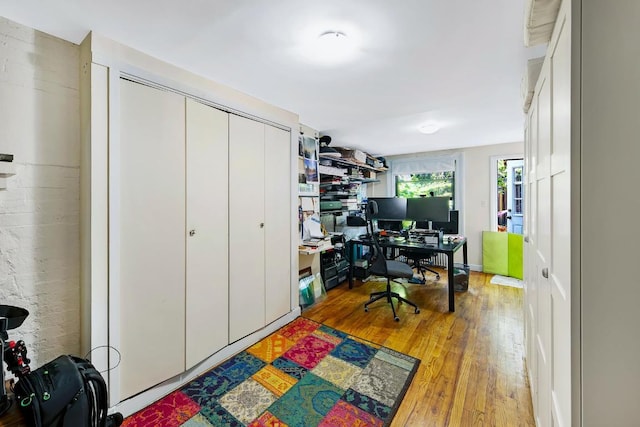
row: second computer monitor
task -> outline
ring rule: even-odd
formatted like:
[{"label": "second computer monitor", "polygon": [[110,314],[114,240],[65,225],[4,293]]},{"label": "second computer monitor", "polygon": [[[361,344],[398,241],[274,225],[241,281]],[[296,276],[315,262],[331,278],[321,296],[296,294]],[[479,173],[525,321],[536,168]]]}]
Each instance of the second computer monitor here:
[{"label": "second computer monitor", "polygon": [[407,199],[407,219],[415,221],[439,221],[444,222],[449,221],[449,197],[425,197],[423,198],[413,198]]},{"label": "second computer monitor", "polygon": [[403,198],[387,197],[381,198],[371,198],[368,200],[376,201],[378,208],[378,213],[372,217],[372,219],[389,220],[403,220],[406,218],[407,208],[407,199]]}]

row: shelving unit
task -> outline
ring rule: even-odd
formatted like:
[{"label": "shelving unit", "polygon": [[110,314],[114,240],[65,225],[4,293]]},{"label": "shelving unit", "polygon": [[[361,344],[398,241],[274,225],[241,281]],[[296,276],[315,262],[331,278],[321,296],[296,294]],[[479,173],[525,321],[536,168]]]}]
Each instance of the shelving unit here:
[{"label": "shelving unit", "polygon": [[[320,164],[319,168],[320,176],[320,203],[321,207],[320,211],[322,215],[331,214],[340,214],[359,211],[363,199],[366,195],[362,193],[363,188],[361,184],[379,182],[376,176],[377,173],[385,172],[388,168],[378,168],[350,159],[324,155],[320,154]],[[341,207],[333,206],[328,202],[339,202],[343,203]],[[323,204],[330,207],[322,208]]]},{"label": "shelving unit", "polygon": [[[366,196],[366,184],[370,183],[379,182],[377,174],[386,172],[389,168],[383,167],[376,167],[349,157],[337,157],[320,153],[319,157],[320,189],[319,193],[321,221],[329,231],[340,232],[341,229],[337,222],[346,223],[346,215],[360,213],[363,201]],[[341,245],[334,244],[336,249],[321,254],[321,271],[323,280],[327,290],[339,285],[346,279],[349,265],[344,249],[345,245],[345,236],[340,234]],[[381,161],[365,153],[359,152],[358,157],[368,159],[372,163]],[[338,206],[326,208],[327,202],[339,202]],[[353,150],[346,150],[348,154],[352,154]],[[337,218],[344,218],[340,222]]]}]

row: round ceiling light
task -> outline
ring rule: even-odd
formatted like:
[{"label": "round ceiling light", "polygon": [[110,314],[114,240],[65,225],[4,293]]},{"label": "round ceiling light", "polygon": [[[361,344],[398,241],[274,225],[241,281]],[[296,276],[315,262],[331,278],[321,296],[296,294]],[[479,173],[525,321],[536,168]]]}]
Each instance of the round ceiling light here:
[{"label": "round ceiling light", "polygon": [[427,123],[423,124],[418,127],[419,132],[423,133],[424,134],[433,134],[439,131],[441,129],[440,128],[437,124],[433,123]]},{"label": "round ceiling light", "polygon": [[319,39],[324,43],[328,43],[336,45],[339,45],[347,41],[347,37],[346,34],[340,31],[327,31],[319,35]]},{"label": "round ceiling light", "polygon": [[339,31],[325,31],[318,36],[317,42],[315,49],[314,55],[321,61],[333,63],[343,62],[353,57],[356,49],[355,43],[349,38],[345,32]]}]

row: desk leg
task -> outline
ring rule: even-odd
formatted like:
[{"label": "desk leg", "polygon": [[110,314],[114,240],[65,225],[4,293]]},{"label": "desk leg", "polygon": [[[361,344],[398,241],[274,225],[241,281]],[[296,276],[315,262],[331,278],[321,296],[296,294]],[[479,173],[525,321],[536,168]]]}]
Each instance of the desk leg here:
[{"label": "desk leg", "polygon": [[348,277],[349,285],[349,289],[353,289],[353,280],[354,264],[353,253],[352,255],[353,248],[353,244],[348,241],[347,242],[347,257],[349,264],[349,270]]},{"label": "desk leg", "polygon": [[466,239],[463,245],[463,262],[466,268],[468,265],[467,247],[467,242]]},{"label": "desk leg", "polygon": [[[454,298],[455,294],[454,275],[454,255],[453,251],[447,252],[448,265],[447,263],[448,275],[448,288],[449,312],[455,312],[455,303]],[[464,253],[466,253],[466,243],[464,249]]]}]

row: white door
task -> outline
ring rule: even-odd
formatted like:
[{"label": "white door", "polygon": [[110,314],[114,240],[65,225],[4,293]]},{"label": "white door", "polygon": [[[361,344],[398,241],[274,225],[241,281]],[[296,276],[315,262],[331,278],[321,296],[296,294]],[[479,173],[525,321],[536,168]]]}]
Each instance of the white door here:
[{"label": "white door", "polygon": [[572,311],[571,302],[571,182],[570,178],[571,124],[570,110],[571,94],[570,41],[569,18],[566,10],[559,17],[556,27],[557,36],[548,49],[550,57],[543,65],[527,128],[526,162],[527,204],[528,213],[526,223],[527,252],[525,293],[527,348],[527,366],[529,370],[536,423],[540,426],[571,426],[572,420],[571,359],[575,350],[571,346]]},{"label": "white door", "polygon": [[552,115],[552,141],[550,149],[551,223],[549,275],[552,310],[550,314],[552,321],[552,372],[551,385],[553,426],[572,426],[571,358],[572,354],[571,317],[571,207],[570,152],[571,142],[570,123],[571,102],[570,29],[569,14],[561,14],[555,27],[560,28],[560,34],[551,58],[551,65],[553,86]]},{"label": "white door", "polygon": [[272,322],[290,311],[291,292],[290,273],[291,264],[289,247],[291,240],[291,216],[292,210],[290,188],[291,177],[290,168],[291,141],[290,132],[265,124],[265,163],[266,167],[265,182],[265,228],[266,238],[265,242],[266,270],[265,278],[266,294],[266,323]]},{"label": "white door", "polygon": [[522,234],[524,211],[524,196],[523,167],[523,159],[518,160],[506,160],[507,178],[507,231],[511,233]]},{"label": "white door", "polygon": [[229,342],[233,342],[265,326],[265,215],[264,211],[265,201],[265,150],[264,146],[265,136],[265,125],[256,121],[230,114],[229,119],[229,275],[230,282],[229,297]]},{"label": "white door", "polygon": [[524,311],[526,358],[534,412],[537,413],[537,357],[537,279],[532,274],[535,270],[535,255],[537,239],[537,228],[536,215],[531,214],[536,211],[537,202],[535,160],[531,153],[537,152],[537,130],[538,126],[536,100],[530,110],[525,135],[525,161],[527,189],[525,193],[526,200],[525,207],[526,211],[525,220],[524,253]]},{"label": "white door", "polygon": [[187,98],[186,103],[187,200],[186,259],[186,368],[188,369],[228,344],[228,187],[228,113]]},{"label": "white door", "polygon": [[110,343],[117,343],[122,357],[119,369],[120,381],[120,401],[184,371],[185,307],[185,119],[184,96],[120,79],[121,118],[119,170],[111,165],[109,183],[119,187],[120,200],[110,200],[111,225],[118,222],[113,216],[118,216],[120,226],[118,236],[110,236],[112,246],[119,238],[119,245],[110,252],[112,266],[119,263],[119,269],[110,275],[111,285],[118,288],[120,297],[110,308],[110,315],[117,319],[118,328],[110,330]]},{"label": "white door", "polygon": [[551,410],[551,383],[552,353],[551,338],[552,334],[551,299],[548,275],[550,258],[551,208],[550,161],[551,125],[551,101],[550,86],[546,71],[543,67],[542,81],[537,97],[538,131],[537,143],[535,195],[536,199],[534,214],[536,218],[537,232],[532,265],[533,270],[530,277],[534,282],[537,289],[536,361],[537,385],[537,411],[536,415],[539,426],[549,426]]}]

